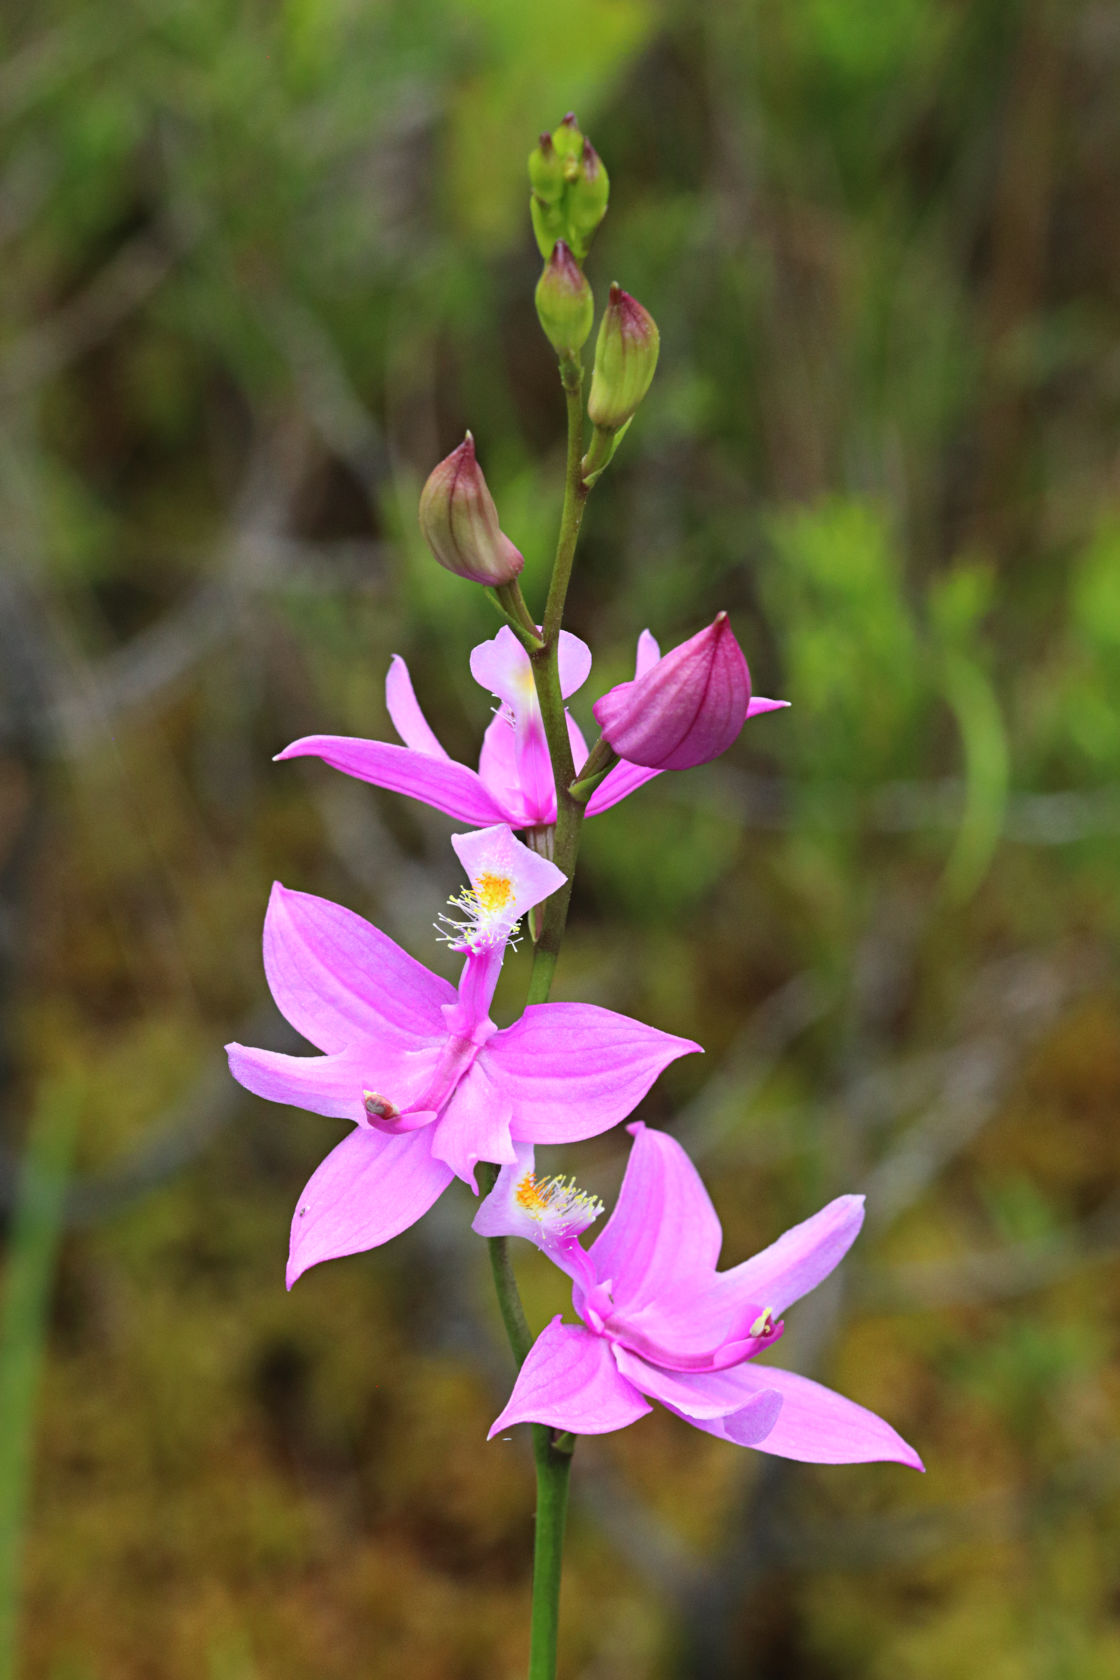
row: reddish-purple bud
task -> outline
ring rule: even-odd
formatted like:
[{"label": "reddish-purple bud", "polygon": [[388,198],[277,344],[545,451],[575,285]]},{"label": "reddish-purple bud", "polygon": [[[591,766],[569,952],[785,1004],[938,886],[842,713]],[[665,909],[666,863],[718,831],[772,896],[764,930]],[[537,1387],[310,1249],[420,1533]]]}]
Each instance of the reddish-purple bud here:
[{"label": "reddish-purple bud", "polygon": [[713,760],[727,749],[737,737],[747,717],[751,696],[749,669],[725,613],[721,611],[711,625],[663,657],[640,678],[618,685],[596,702],[592,710],[608,744],[623,760],[652,769],[683,769]]},{"label": "reddish-purple bud", "polygon": [[472,434],[468,432],[463,443],[439,464],[430,475],[420,496],[419,519],[421,530],[439,564],[462,577],[491,587],[509,583],[521,572],[524,563],[522,555],[500,529],[497,510],[477,461]]}]

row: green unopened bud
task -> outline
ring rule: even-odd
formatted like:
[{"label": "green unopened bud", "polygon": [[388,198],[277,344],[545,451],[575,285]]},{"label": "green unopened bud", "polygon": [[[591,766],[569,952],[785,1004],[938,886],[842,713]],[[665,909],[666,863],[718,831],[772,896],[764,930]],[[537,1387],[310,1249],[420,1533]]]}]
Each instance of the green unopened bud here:
[{"label": "green unopened bud", "polygon": [[645,308],[616,284],[612,284],[607,308],[601,323],[596,345],[594,367],[587,414],[598,431],[615,432],[630,420],[647,392],[656,367],[659,349],[659,334],[655,323]]},{"label": "green unopened bud", "polygon": [[563,194],[565,182],[563,162],[549,133],[545,132],[540,137],[539,145],[530,155],[528,165],[530,181],[534,194],[546,205],[558,203]]},{"label": "green unopened bud", "polygon": [[552,346],[561,356],[579,351],[591,332],[594,308],[591,287],[564,240],[557,240],[538,283],[535,295],[538,316],[542,327]]},{"label": "green unopened bud", "polygon": [[573,113],[569,113],[551,134],[544,134],[528,160],[532,194],[530,204],[534,233],[543,257],[547,261],[557,240],[564,239],[576,261],[582,263],[594,235],[606,211],[609,188],[608,175],[593,145],[583,136]]},{"label": "green unopened bud", "polygon": [[510,583],[521,572],[524,563],[522,555],[500,529],[496,507],[477,462],[473,438],[469,430],[463,443],[433,469],[421,493],[419,509],[420,528],[438,562],[457,575],[488,586],[500,586]]},{"label": "green unopened bud", "polygon": [[575,250],[581,255],[585,254],[595,233],[606,214],[609,195],[609,180],[606,169],[590,141],[585,140],[582,150],[579,177],[570,183],[566,205],[569,225],[575,240]]}]

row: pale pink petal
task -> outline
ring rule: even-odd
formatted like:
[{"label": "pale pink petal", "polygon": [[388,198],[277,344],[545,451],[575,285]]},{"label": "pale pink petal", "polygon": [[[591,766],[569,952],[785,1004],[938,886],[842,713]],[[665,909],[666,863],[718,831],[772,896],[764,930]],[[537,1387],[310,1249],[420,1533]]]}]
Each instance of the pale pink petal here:
[{"label": "pale pink petal", "polygon": [[470,656],[470,672],[478,684],[509,707],[514,716],[520,715],[527,705],[535,704],[535,689],[531,664],[527,653],[510,628],[504,625],[493,638],[475,647]]},{"label": "pale pink petal", "polygon": [[586,681],[591,669],[592,659],[589,647],[579,638],[566,630],[560,630],[557,652],[558,671],[562,696],[565,700],[580,689]]},{"label": "pale pink petal", "polygon": [[510,1105],[488,1077],[485,1069],[476,1062],[459,1083],[435,1126],[431,1144],[432,1155],[445,1164],[477,1193],[475,1169],[479,1161],[503,1164],[515,1161],[515,1151],[510,1136]]},{"label": "pale pink petal", "polygon": [[452,846],[468,875],[479,907],[471,942],[504,942],[515,924],[529,910],[556,891],[568,879],[555,864],[516,839],[508,825],[497,825],[451,837]]},{"label": "pale pink petal", "polygon": [[621,760],[607,775],[588,801],[587,816],[596,815],[618,803],[649,781],[663,773],[659,770],[633,765]]},{"label": "pale pink petal", "polygon": [[837,1198],[812,1217],[791,1228],[766,1249],[720,1276],[719,1286],[724,1291],[771,1309],[776,1316],[826,1278],[848,1251],[859,1232],[864,1218],[864,1198],[860,1195],[847,1195]]},{"label": "pale pink petal", "polygon": [[630,1114],[666,1066],[680,1056],[701,1049],[694,1042],[665,1033],[607,1009],[579,1003],[552,1003],[529,1006],[517,1023],[493,1036],[479,1057],[514,1108],[513,1133],[516,1138],[541,1143],[577,1141],[599,1134]]},{"label": "pale pink petal", "polygon": [[[745,1401],[761,1392],[776,1392],[783,1402],[774,1427],[758,1445],[766,1452],[803,1462],[836,1464],[893,1461],[923,1470],[921,1459],[887,1422],[866,1408],[805,1377],[773,1367],[747,1363],[714,1376],[734,1380]],[[734,1441],[734,1412],[719,1419],[691,1418],[700,1428]],[[690,1375],[688,1381],[694,1384],[702,1379]]]},{"label": "pale pink petal", "polygon": [[748,718],[779,709],[789,708],[790,701],[766,699],[762,697],[754,696],[749,703],[746,714]]},{"label": "pale pink petal", "polygon": [[431,1157],[429,1129],[392,1137],[375,1131],[355,1130],[331,1151],[313,1174],[300,1197],[292,1223],[287,1279],[288,1289],[306,1269],[323,1261],[377,1247],[415,1223],[433,1204],[452,1179],[451,1168]]},{"label": "pale pink petal", "polygon": [[637,646],[635,673],[636,681],[661,660],[660,644],[647,628],[640,633]]},{"label": "pale pink petal", "polygon": [[351,1050],[324,1056],[297,1056],[248,1047],[233,1042],[226,1046],[231,1074],[246,1089],[268,1100],[291,1105],[326,1116],[349,1119],[360,1125],[365,1119],[363,1096],[364,1071],[361,1058]]},{"label": "pale pink petal", "polygon": [[[518,751],[514,721],[507,708],[503,706],[493,716],[485,732],[479,760],[479,774],[489,793],[506,814],[506,819],[513,828],[529,827],[538,820],[537,808],[530,811],[521,785],[518,764]],[[548,822],[555,822],[555,797],[553,789],[552,807],[545,817]]]},{"label": "pale pink petal", "polygon": [[566,1273],[588,1288],[593,1282],[587,1257],[577,1239],[604,1210],[601,1202],[563,1178],[541,1179],[536,1174],[533,1144],[515,1144],[515,1161],[502,1167],[492,1190],[483,1200],[472,1223],[472,1230],[485,1237],[516,1236],[532,1242]]},{"label": "pale pink petal", "polygon": [[646,1399],[617,1371],[608,1342],[578,1325],[564,1324],[558,1316],[540,1334],[521,1368],[509,1402],[490,1430],[488,1438],[519,1422],[535,1422],[580,1434],[600,1434],[624,1427],[652,1410]]},{"label": "pale pink petal", "polygon": [[445,1034],[442,1006],[455,1001],[455,991],[360,916],[328,900],[274,885],[264,927],[264,963],[271,991],[280,1010],[299,1032],[324,1051],[340,1051],[361,1038],[401,1049],[417,1048]]},{"label": "pale pink petal", "polygon": [[619,1197],[609,1220],[589,1251],[599,1280],[612,1279],[612,1293],[619,1312],[624,1314],[672,1290],[680,1276],[697,1277],[716,1266],[722,1238],[720,1224],[703,1183],[682,1147],[664,1132],[648,1129],[640,1121],[627,1128],[635,1136]]},{"label": "pale pink petal", "polygon": [[430,727],[416,699],[407,665],[401,656],[394,655],[386,679],[386,705],[392,722],[405,746],[415,751],[444,760],[450,758]]},{"label": "pale pink petal", "polygon": [[404,746],[352,737],[319,735],[301,738],[275,756],[280,760],[313,755],[348,775],[419,800],[456,819],[483,825],[507,820],[506,815],[483,784],[477,772],[450,759],[439,759]]}]

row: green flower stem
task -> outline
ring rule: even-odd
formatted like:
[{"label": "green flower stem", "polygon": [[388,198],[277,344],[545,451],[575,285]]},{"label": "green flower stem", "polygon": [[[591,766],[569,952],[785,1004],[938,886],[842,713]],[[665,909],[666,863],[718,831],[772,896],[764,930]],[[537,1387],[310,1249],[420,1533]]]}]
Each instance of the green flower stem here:
[{"label": "green flower stem", "polygon": [[[561,360],[560,371],[567,404],[568,434],[564,499],[556,553],[539,644],[534,647],[524,628],[523,605],[496,591],[497,604],[519,634],[529,653],[556,787],[557,820],[553,841],[553,859],[566,876],[565,885],[545,901],[526,1002],[533,1004],[547,1001],[564,933],[585,808],[569,793],[575,774],[559,678],[558,657],[559,634],[588,488],[583,481],[583,367],[577,355]],[[529,1680],[555,1680],[563,1547],[574,1436],[534,1423],[532,1430],[537,1485]],[[506,1237],[488,1239],[491,1267],[507,1337],[519,1369],[533,1343],[516,1282]],[[484,1190],[492,1188],[498,1169],[479,1165]]]}]

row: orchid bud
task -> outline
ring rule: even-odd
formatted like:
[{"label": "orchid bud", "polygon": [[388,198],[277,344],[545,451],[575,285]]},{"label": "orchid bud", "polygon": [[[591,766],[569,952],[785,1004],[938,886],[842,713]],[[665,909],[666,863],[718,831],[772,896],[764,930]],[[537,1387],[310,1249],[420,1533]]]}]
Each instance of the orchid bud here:
[{"label": "orchid bud", "polygon": [[726,750],[737,737],[749,712],[751,696],[749,669],[725,613],[719,613],[712,624],[656,662],[642,677],[616,686],[594,704],[593,711],[606,742],[623,760],[650,769],[683,769],[710,761]]},{"label": "orchid bud", "polygon": [[567,201],[568,218],[577,255],[585,255],[592,239],[606,213],[609,195],[609,178],[600,158],[589,140],[585,140],[581,154],[579,176],[570,183]]},{"label": "orchid bud", "polygon": [[595,427],[606,432],[618,431],[633,416],[649,388],[656,367],[659,348],[659,334],[655,323],[644,307],[616,284],[611,285],[608,305],[599,328],[588,408],[589,417]]},{"label": "orchid bud", "polygon": [[500,529],[496,507],[477,462],[473,438],[468,430],[464,442],[435,467],[429,477],[420,496],[419,515],[420,528],[437,561],[448,570],[467,579],[492,587],[508,584],[521,572],[524,563],[522,555]]},{"label": "orchid bud", "polygon": [[558,240],[538,282],[535,295],[537,311],[541,326],[553,347],[561,356],[578,351],[586,341],[591,331],[594,310],[592,292],[588,282],[564,240]]}]

